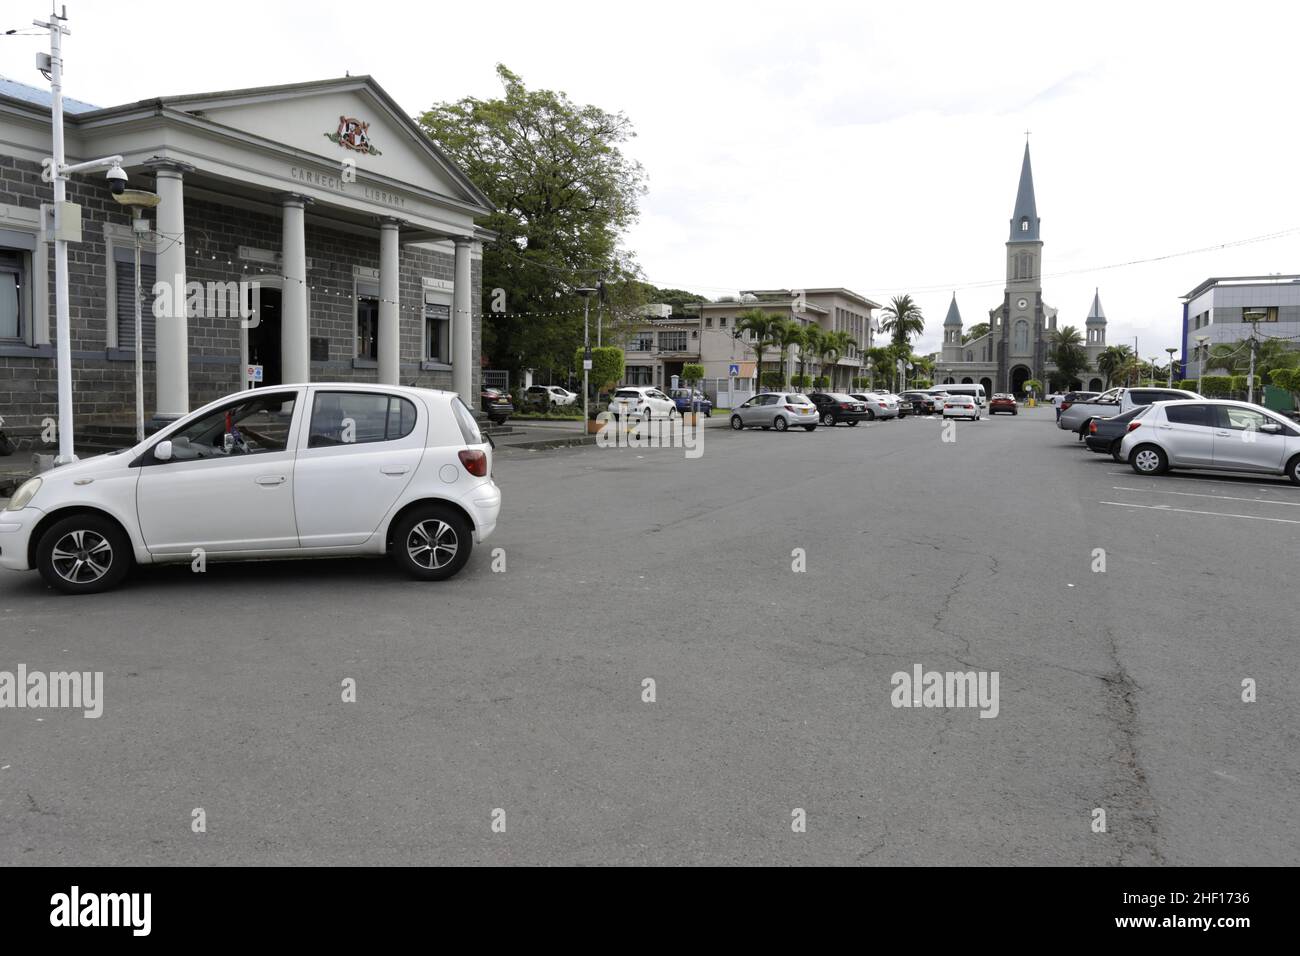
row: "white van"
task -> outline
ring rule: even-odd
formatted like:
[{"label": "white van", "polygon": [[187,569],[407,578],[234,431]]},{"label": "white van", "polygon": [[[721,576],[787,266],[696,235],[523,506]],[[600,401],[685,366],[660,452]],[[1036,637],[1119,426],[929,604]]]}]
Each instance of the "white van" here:
[{"label": "white van", "polygon": [[978,407],[984,408],[988,400],[982,384],[976,383],[972,384],[957,384],[939,385],[923,390],[930,393],[944,393],[952,395],[965,395],[973,397]]}]

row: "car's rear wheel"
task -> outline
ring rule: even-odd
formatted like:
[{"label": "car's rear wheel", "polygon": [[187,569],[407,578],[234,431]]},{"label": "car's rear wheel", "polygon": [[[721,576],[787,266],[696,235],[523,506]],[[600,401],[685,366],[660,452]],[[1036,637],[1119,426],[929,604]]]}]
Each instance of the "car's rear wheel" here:
[{"label": "car's rear wheel", "polygon": [[1296,455],[1287,463],[1287,477],[1294,483],[1300,485],[1300,455]]},{"label": "car's rear wheel", "polygon": [[129,538],[115,522],[101,515],[85,514],[62,519],[51,526],[41,535],[36,552],[36,566],[46,584],[67,594],[89,594],[111,589],[119,584],[129,571],[132,558]]},{"label": "car's rear wheel", "polygon": [[733,415],[730,420],[730,425],[733,430],[743,430],[744,426],[743,422],[740,416],[736,415]]},{"label": "car's rear wheel", "polygon": [[448,579],[458,573],[468,560],[473,546],[471,529],[466,519],[448,506],[429,505],[416,508],[402,519],[393,535],[393,555],[398,564],[413,578],[428,581]]},{"label": "car's rear wheel", "polygon": [[1131,454],[1129,460],[1131,466],[1135,472],[1141,475],[1160,475],[1168,471],[1168,460],[1164,451],[1155,445],[1146,444],[1137,447]]},{"label": "car's rear wheel", "polygon": [[785,432],[788,427],[788,423],[784,416],[778,416],[774,419],[773,426],[779,432]]},{"label": "car's rear wheel", "polygon": [[835,417],[833,413],[827,412],[821,417],[821,423],[826,426],[834,426],[836,422]]}]

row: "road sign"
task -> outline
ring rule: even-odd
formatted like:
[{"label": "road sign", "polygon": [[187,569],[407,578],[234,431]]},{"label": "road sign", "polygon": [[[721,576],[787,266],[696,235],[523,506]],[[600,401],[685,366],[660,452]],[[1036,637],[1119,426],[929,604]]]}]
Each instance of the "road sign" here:
[{"label": "road sign", "polygon": [[738,364],[729,364],[729,377],[738,377],[740,373],[740,368]]},{"label": "road sign", "polygon": [[261,365],[248,365],[246,368],[246,380],[253,383],[261,383],[264,379],[264,367]]}]

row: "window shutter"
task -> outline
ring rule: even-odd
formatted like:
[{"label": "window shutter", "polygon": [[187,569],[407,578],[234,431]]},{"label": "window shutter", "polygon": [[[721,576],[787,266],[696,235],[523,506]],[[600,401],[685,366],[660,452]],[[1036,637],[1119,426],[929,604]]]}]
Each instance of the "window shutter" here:
[{"label": "window shutter", "polygon": [[[133,258],[125,262],[120,260],[115,262],[116,275],[118,348],[135,349],[135,297],[136,293],[134,263]],[[144,292],[142,303],[142,334],[145,353],[154,351],[156,322],[153,312],[154,297],[152,291],[156,278],[155,265],[142,257],[141,270],[141,282]]]}]

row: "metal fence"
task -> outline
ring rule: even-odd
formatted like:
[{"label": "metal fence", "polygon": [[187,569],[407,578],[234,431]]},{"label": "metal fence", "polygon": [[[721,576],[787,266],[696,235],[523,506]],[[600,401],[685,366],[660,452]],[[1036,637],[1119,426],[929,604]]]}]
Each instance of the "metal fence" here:
[{"label": "metal fence", "polygon": [[509,392],[509,374],[508,370],[494,370],[484,369],[482,373],[483,388],[496,388],[505,392]]}]

